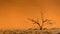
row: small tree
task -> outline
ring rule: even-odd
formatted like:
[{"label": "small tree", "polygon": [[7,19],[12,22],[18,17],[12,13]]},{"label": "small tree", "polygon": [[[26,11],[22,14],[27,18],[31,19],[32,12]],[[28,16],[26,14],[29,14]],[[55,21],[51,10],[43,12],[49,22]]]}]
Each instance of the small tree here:
[{"label": "small tree", "polygon": [[29,20],[35,23],[32,24],[37,24],[38,25],[40,30],[44,29],[43,28],[43,25],[46,23],[52,24],[52,20],[44,19],[43,12],[42,10],[41,13],[41,18],[42,24],[39,23],[39,19],[37,17],[37,20],[31,19],[27,19]]},{"label": "small tree", "polygon": [[39,23],[39,19],[37,17],[37,20],[31,19],[27,19],[29,20],[35,23],[32,24],[37,24],[38,25],[40,30],[44,29],[43,28],[43,25],[46,23],[52,24],[52,20],[45,19],[44,17],[43,8],[41,6],[41,13],[40,11],[41,17],[42,24]]},{"label": "small tree", "polygon": [[42,24],[40,24],[38,18],[36,19],[38,20],[29,19],[27,19],[35,23],[32,24],[37,24],[38,25],[40,30],[44,29],[43,28],[44,23],[47,23],[52,24],[51,21],[53,20],[49,20],[47,19],[42,21]]}]

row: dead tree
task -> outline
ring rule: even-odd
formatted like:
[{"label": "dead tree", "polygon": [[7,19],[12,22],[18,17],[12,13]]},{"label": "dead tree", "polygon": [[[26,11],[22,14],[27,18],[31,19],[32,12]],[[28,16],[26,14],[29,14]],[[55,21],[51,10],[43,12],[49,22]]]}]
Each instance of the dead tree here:
[{"label": "dead tree", "polygon": [[27,19],[29,20],[33,22],[35,22],[33,23],[38,25],[40,30],[44,29],[43,28],[44,23],[46,23],[53,24],[51,22],[52,20],[45,19],[44,16],[43,11],[39,12],[41,13],[41,18],[42,24],[39,23],[39,19],[37,17],[37,20],[31,19]]}]

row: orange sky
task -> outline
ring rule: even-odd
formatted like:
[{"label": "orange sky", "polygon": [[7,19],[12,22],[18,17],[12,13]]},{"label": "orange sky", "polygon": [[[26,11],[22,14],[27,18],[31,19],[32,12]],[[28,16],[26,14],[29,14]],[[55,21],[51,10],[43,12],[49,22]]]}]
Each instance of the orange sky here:
[{"label": "orange sky", "polygon": [[[0,0],[0,29],[27,29],[27,28],[34,28],[34,26],[33,23],[31,21],[27,20],[27,18],[33,18],[33,19],[36,19],[37,17],[39,17],[39,21],[41,16],[40,15],[41,8],[43,8],[43,11],[44,11],[44,18],[50,19],[50,20],[52,20],[57,23],[54,23],[53,25],[48,25],[49,26],[45,25],[44,27],[48,27],[48,28],[54,28],[55,26],[56,28],[60,28],[59,24],[60,25],[60,18],[59,17],[60,17],[60,5],[59,4],[60,4],[60,0]],[[40,8],[40,7],[42,7]],[[35,25],[36,26],[36,25]]]}]

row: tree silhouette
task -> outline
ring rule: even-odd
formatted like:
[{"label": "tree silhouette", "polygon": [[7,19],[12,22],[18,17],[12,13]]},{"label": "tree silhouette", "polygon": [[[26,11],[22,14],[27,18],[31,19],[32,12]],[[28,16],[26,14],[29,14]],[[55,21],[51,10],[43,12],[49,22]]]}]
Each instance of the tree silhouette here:
[{"label": "tree silhouette", "polygon": [[43,12],[41,10],[41,16],[42,24],[39,23],[39,19],[37,17],[37,20],[32,19],[28,18],[30,19],[27,19],[35,23],[32,24],[37,24],[38,25],[40,30],[44,29],[43,28],[43,25],[46,23],[52,24],[52,20],[44,19]]},{"label": "tree silhouette", "polygon": [[40,24],[38,18],[37,20],[29,19],[27,19],[35,23],[32,24],[37,24],[38,25],[40,30],[44,29],[43,28],[44,23],[53,24],[51,21],[53,20],[49,20],[47,19],[42,22],[42,24]]}]

